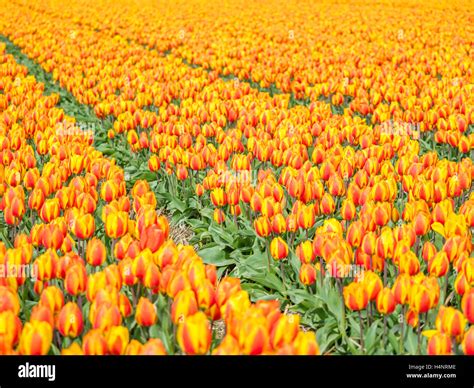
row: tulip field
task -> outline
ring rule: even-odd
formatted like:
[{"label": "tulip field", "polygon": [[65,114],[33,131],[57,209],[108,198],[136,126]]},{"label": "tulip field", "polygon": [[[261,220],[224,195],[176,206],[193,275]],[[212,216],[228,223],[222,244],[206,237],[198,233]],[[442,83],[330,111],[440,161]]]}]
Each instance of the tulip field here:
[{"label": "tulip field", "polygon": [[469,0],[336,1],[152,0],[82,0],[58,1],[0,0],[0,303],[0,355],[474,355],[474,12]]}]

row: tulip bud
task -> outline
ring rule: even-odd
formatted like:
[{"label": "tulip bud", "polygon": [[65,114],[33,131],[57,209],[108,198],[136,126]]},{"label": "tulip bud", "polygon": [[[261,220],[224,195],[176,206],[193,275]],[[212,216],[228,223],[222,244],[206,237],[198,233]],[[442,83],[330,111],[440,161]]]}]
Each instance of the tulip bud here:
[{"label": "tulip bud", "polygon": [[299,331],[299,326],[300,320],[298,315],[294,314],[290,315],[281,315],[277,322],[273,326],[272,331],[270,337],[270,342],[273,348],[276,349],[287,344],[291,344],[296,337]]},{"label": "tulip bud", "polygon": [[285,259],[288,255],[288,247],[284,240],[280,237],[276,237],[271,241],[270,246],[270,252],[272,256],[275,260],[280,260]]},{"label": "tulip bud", "polygon": [[210,264],[206,264],[205,267],[206,276],[209,280],[213,286],[215,286],[217,281],[217,270],[215,265]]},{"label": "tulip bud", "polygon": [[376,304],[377,306],[377,310],[382,314],[390,314],[395,310],[396,304],[395,296],[390,288],[383,288],[378,295]]},{"label": "tulip bud", "polygon": [[65,288],[67,292],[71,295],[77,295],[82,293],[86,290],[87,284],[87,274],[85,266],[81,263],[73,263],[67,270],[64,283],[65,283]]},{"label": "tulip bud", "polygon": [[417,236],[421,236],[426,234],[430,228],[430,216],[421,211],[416,214],[416,215],[413,221],[413,224],[414,230]]},{"label": "tulip bud", "polygon": [[84,354],[87,355],[105,355],[107,352],[107,342],[100,329],[92,329],[84,335],[82,346]]},{"label": "tulip bud", "polygon": [[293,343],[294,348],[297,355],[316,355],[320,354],[320,352],[314,333],[309,331],[307,332],[300,331],[296,337]]},{"label": "tulip bud", "polygon": [[395,299],[398,304],[404,304],[408,301],[410,293],[411,287],[411,283],[410,276],[406,274],[400,274],[397,278],[392,288],[393,294],[394,292]]},{"label": "tulip bud", "polygon": [[364,309],[367,305],[369,301],[369,296],[367,291],[362,283],[358,283],[352,282],[348,286],[344,287],[343,293],[345,305],[350,309],[354,311],[358,311]]},{"label": "tulip bud", "polygon": [[58,316],[58,321],[57,325],[58,329],[62,336],[68,336],[74,338],[80,335],[83,329],[83,320],[82,313],[78,305],[72,302],[69,302],[62,308]]},{"label": "tulip bud", "polygon": [[257,355],[265,353],[270,349],[269,336],[265,317],[259,316],[252,316],[252,315],[242,321],[238,337],[239,344],[243,354],[252,355]]},{"label": "tulip bud", "polygon": [[7,310],[0,313],[0,354],[10,354],[13,350],[13,348],[17,343],[20,337],[21,332],[22,328],[22,324],[19,318],[11,311]]},{"label": "tulip bud", "polygon": [[203,312],[197,312],[193,315],[188,316],[178,325],[177,339],[181,349],[184,353],[193,355],[198,354],[205,354],[209,351],[212,335],[209,322],[206,316]]},{"label": "tulip bud", "polygon": [[378,205],[377,205],[374,210],[373,217],[373,222],[378,226],[383,226],[387,224],[390,219],[391,214],[388,210],[386,206]]},{"label": "tulip bud", "polygon": [[414,284],[411,288],[410,292],[409,301],[410,306],[415,312],[420,313],[424,313],[428,311],[432,307],[433,301],[431,291],[425,286],[418,284]]},{"label": "tulip bud", "polygon": [[323,196],[321,200],[320,207],[321,212],[326,215],[330,215],[331,214],[335,211],[335,203],[333,198],[330,194],[326,192]]},{"label": "tulip bud", "polygon": [[424,243],[422,251],[422,256],[424,260],[424,261],[429,262],[436,254],[437,253],[436,248],[432,242],[428,241]]},{"label": "tulip bud", "polygon": [[302,284],[307,285],[311,285],[315,283],[317,275],[317,271],[313,265],[305,263],[301,265],[300,269],[299,278]]},{"label": "tulip bud", "polygon": [[362,273],[362,278],[361,282],[364,286],[368,293],[369,301],[375,300],[382,289],[383,285],[382,281],[376,273],[372,271],[366,271]]},{"label": "tulip bud", "polygon": [[149,248],[153,254],[155,253],[165,241],[165,233],[156,225],[151,225],[146,228],[142,230],[140,237],[140,248],[143,250]]},{"label": "tulip bud", "polygon": [[364,233],[362,222],[358,221],[354,221],[356,222],[351,223],[348,228],[347,231],[347,241],[352,247],[356,248],[360,246]]},{"label": "tulip bud", "polygon": [[174,299],[171,308],[171,315],[172,321],[176,324],[181,321],[188,316],[195,314],[198,310],[198,306],[194,292],[191,290],[187,289],[179,292]]},{"label": "tulip bud", "polygon": [[11,288],[3,286],[0,286],[0,313],[6,311],[12,311],[16,315],[18,315],[20,310],[20,304],[19,299],[17,293],[11,290]]},{"label": "tulip bud", "polygon": [[39,256],[37,258],[34,263],[35,268],[37,272],[37,276],[38,280],[46,281],[52,279],[56,277],[56,269],[59,258],[55,250],[49,248],[46,252]]},{"label": "tulip bud", "polygon": [[239,355],[240,353],[240,347],[238,341],[232,336],[228,334],[227,334],[216,348],[213,350],[212,355]]},{"label": "tulip bud", "polygon": [[198,183],[199,184],[196,184],[195,190],[195,194],[199,197],[200,197],[204,194],[205,190],[204,186],[203,185]]},{"label": "tulip bud", "polygon": [[47,199],[43,204],[40,211],[40,216],[43,221],[43,222],[48,223],[55,219],[56,218],[60,215],[60,208],[59,201],[56,197],[52,199]]},{"label": "tulip bud", "polygon": [[121,324],[122,318],[119,308],[115,305],[109,302],[104,302],[94,308],[94,302],[91,306],[89,314],[89,319],[94,329],[98,329],[102,331],[106,331],[113,326],[118,326]]},{"label": "tulip bud", "polygon": [[185,166],[181,165],[178,165],[177,167],[176,174],[177,178],[182,181],[183,180],[187,179],[188,175],[188,171]]},{"label": "tulip bud", "polygon": [[441,277],[445,275],[449,269],[449,261],[446,252],[441,251],[437,253],[436,253],[432,259],[428,262],[428,271],[430,275],[437,277]]},{"label": "tulip bud", "polygon": [[227,197],[225,191],[221,188],[216,188],[211,191],[210,196],[211,201],[215,207],[221,207],[226,205],[227,203]]},{"label": "tulip bud", "polygon": [[119,294],[119,308],[122,315],[125,318],[131,315],[132,311],[132,306],[130,301],[127,296],[123,294]]},{"label": "tulip bud", "polygon": [[55,286],[49,286],[42,291],[40,298],[40,303],[48,307],[54,312],[59,312],[64,304],[64,296],[61,290]]},{"label": "tulip bud", "polygon": [[120,274],[122,278],[122,281],[125,285],[130,286],[134,285],[137,281],[137,277],[134,275],[133,270],[133,260],[127,257],[120,262],[119,265]]},{"label": "tulip bud", "polygon": [[120,355],[124,354],[129,342],[129,332],[127,327],[121,326],[114,326],[109,329],[107,333],[106,338],[108,353],[112,355]]},{"label": "tulip bud", "polygon": [[258,236],[263,237],[268,237],[271,232],[271,224],[268,218],[264,216],[259,216],[254,222],[254,227]]},{"label": "tulip bud", "polygon": [[149,249],[145,249],[147,250],[142,251],[138,256],[134,258],[132,265],[132,270],[134,275],[142,282],[146,273],[147,268],[152,264],[152,257],[151,252]]},{"label": "tulip bud", "polygon": [[136,339],[132,339],[127,346],[124,353],[126,355],[139,355],[141,352],[143,348],[143,344],[142,344],[138,341]]},{"label": "tulip bud", "polygon": [[21,335],[19,349],[20,354],[25,355],[46,355],[49,351],[51,346],[53,335],[53,329],[48,323],[41,321],[26,322]]},{"label": "tulip bud", "polygon": [[414,252],[410,251],[409,251],[399,257],[399,265],[400,273],[405,273],[410,275],[414,275],[418,273],[420,269],[420,265],[419,261]]},{"label": "tulip bud", "polygon": [[151,172],[157,172],[160,168],[160,161],[157,155],[151,155],[148,162],[148,166]]},{"label": "tulip bud", "polygon": [[474,355],[474,326],[471,326],[467,331],[464,336],[464,338],[462,344],[462,348],[465,355]]},{"label": "tulip bud", "polygon": [[375,232],[368,232],[363,236],[361,247],[364,253],[368,254],[366,255],[371,255],[375,254],[377,246],[377,238]]},{"label": "tulip bud", "polygon": [[44,247],[48,249],[51,248],[55,250],[60,248],[64,240],[64,235],[61,229],[58,225],[53,224],[49,224],[44,227],[42,231],[42,243]]},{"label": "tulip bud", "polygon": [[[180,271],[174,271],[172,276],[166,284],[166,279],[163,279],[163,286],[166,286],[166,291],[168,295],[174,299],[179,292],[183,290],[188,289],[191,287],[188,277],[184,273]],[[165,272],[162,278],[165,278],[170,271],[165,271]]]},{"label": "tulip bud", "polygon": [[296,215],[292,214],[290,214],[286,219],[286,227],[287,231],[292,232],[294,232],[293,233],[297,231],[299,227]]},{"label": "tulip bud", "polygon": [[109,202],[110,202],[117,198],[119,189],[117,184],[116,181],[112,180],[107,180],[102,184],[100,192],[101,197],[104,201]]},{"label": "tulip bud", "polygon": [[145,273],[143,277],[143,284],[148,288],[152,290],[156,290],[158,289],[160,284],[161,274],[159,270],[157,265],[153,263],[150,263],[145,271]]},{"label": "tulip bud", "polygon": [[105,227],[105,231],[108,236],[115,239],[119,238],[123,236],[127,233],[128,227],[128,213],[124,211],[113,211],[106,215],[104,221]]},{"label": "tulip bud", "polygon": [[223,307],[230,297],[232,295],[236,293],[241,290],[240,279],[236,278],[224,277],[219,283],[216,290],[216,302],[219,308]]},{"label": "tulip bud", "polygon": [[149,299],[144,297],[141,297],[137,305],[135,318],[137,322],[141,326],[152,326],[157,320],[157,316],[155,307]]},{"label": "tulip bud", "polygon": [[221,209],[215,208],[217,209],[214,209],[213,217],[214,221],[218,224],[222,224],[225,220],[225,214]]},{"label": "tulip bud", "polygon": [[70,356],[79,356],[84,355],[83,351],[81,347],[77,342],[73,342],[68,348],[63,348],[61,351],[61,355]]},{"label": "tulip bud", "polygon": [[471,324],[474,323],[474,288],[472,288],[464,294],[461,304],[464,315]]},{"label": "tulip bud", "polygon": [[444,333],[437,333],[430,337],[428,342],[427,353],[429,355],[448,355],[452,354],[452,347],[451,338],[448,334]]},{"label": "tulip bud", "polygon": [[161,340],[156,338],[151,338],[142,346],[140,351],[139,354],[142,355],[167,355],[166,349],[165,348]]},{"label": "tulip bud", "polygon": [[41,209],[45,201],[45,197],[44,193],[41,189],[37,188],[36,188],[34,189],[33,189],[29,197],[28,202],[28,207],[32,209],[38,211]]},{"label": "tulip bud", "polygon": [[449,334],[451,337],[462,336],[466,325],[466,320],[460,311],[455,309],[451,307],[441,306],[438,313],[436,320],[436,328],[441,332]]},{"label": "tulip bud", "polygon": [[86,255],[87,261],[90,265],[95,266],[99,266],[103,264],[106,259],[107,254],[105,244],[99,239],[94,237],[88,241],[86,251]]},{"label": "tulip bud", "polygon": [[356,208],[353,201],[348,199],[344,200],[341,206],[341,215],[343,220],[350,221],[355,217],[356,213]]},{"label": "tulip bud", "polygon": [[127,253],[129,247],[133,240],[129,234],[126,234],[117,241],[114,248],[114,256],[119,260],[123,260],[125,257]]},{"label": "tulip bud", "polygon": [[272,231],[277,234],[281,234],[286,232],[286,221],[284,216],[280,213],[278,213],[273,217],[271,222],[272,226]]},{"label": "tulip bud", "polygon": [[461,271],[462,272],[459,272],[456,278],[454,283],[454,287],[457,293],[461,296],[463,296],[466,292],[470,290],[470,286],[469,283],[466,278],[465,274]]},{"label": "tulip bud", "polygon": [[394,249],[396,244],[396,241],[391,229],[385,227],[380,235],[377,239],[377,250],[376,248],[377,255],[383,259],[392,258],[394,253]]},{"label": "tulip bud", "polygon": [[94,218],[91,214],[87,213],[86,214],[80,215],[75,219],[73,221],[73,226],[72,230],[76,237],[83,239],[87,239],[91,237],[94,232],[95,228],[95,223]]},{"label": "tulip bud", "polygon": [[416,311],[410,308],[406,313],[405,315],[405,319],[408,325],[409,325],[414,328],[415,328],[418,326],[419,322],[419,313]]}]

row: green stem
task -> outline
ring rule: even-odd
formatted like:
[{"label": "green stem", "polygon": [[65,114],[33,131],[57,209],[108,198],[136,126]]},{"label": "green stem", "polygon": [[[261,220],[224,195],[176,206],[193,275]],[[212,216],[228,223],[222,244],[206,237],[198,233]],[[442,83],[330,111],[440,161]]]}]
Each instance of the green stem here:
[{"label": "green stem", "polygon": [[283,260],[280,260],[280,269],[282,280],[283,286],[283,290],[285,293],[286,289],[286,285],[285,270]]},{"label": "green stem", "polygon": [[402,319],[400,323],[401,327],[400,332],[401,332],[400,337],[399,349],[399,353],[400,355],[403,354],[404,346],[404,332],[405,310],[405,306],[402,306],[402,312],[401,310],[402,315]]},{"label": "green stem", "polygon": [[271,256],[269,242],[267,238],[265,238],[265,243],[267,254],[267,269],[269,274],[271,271],[271,262],[272,258]]},{"label": "green stem", "polygon": [[359,309],[358,313],[359,317],[360,335],[360,341],[361,351],[363,355],[365,353],[365,349],[363,348],[365,347],[364,342],[364,335],[363,324],[361,312]]},{"label": "green stem", "polygon": [[60,352],[62,348],[62,341],[61,336],[59,332],[60,331],[56,331],[56,346]]},{"label": "green stem", "polygon": [[140,326],[140,331],[141,337],[143,338],[143,342],[144,344],[147,340],[147,338],[145,330],[143,326]]},{"label": "green stem", "polygon": [[387,326],[387,316],[388,315],[384,314],[383,325],[383,348],[385,348],[386,340],[387,334],[386,336]]},{"label": "green stem", "polygon": [[135,287],[133,286],[131,286],[130,289],[131,290],[133,306],[136,307],[137,303],[137,298],[135,290]]},{"label": "green stem", "polygon": [[347,341],[346,324],[346,315],[344,299],[343,294],[343,287],[341,279],[337,278],[336,280],[339,289],[342,302],[341,326],[342,331],[341,329],[343,339]]},{"label": "green stem", "polygon": [[370,326],[372,322],[372,303],[373,302],[369,301],[367,311],[368,326]]},{"label": "green stem", "polygon": [[112,239],[111,246],[111,251],[110,255],[111,263],[115,262],[114,261],[114,251],[117,240],[116,239]]},{"label": "green stem", "polygon": [[449,267],[445,275],[444,280],[444,304],[446,304],[448,290],[449,272]]},{"label": "green stem", "polygon": [[421,350],[421,319],[419,319],[417,329],[417,355],[419,355]]},{"label": "green stem", "polygon": [[[319,259],[320,269],[319,273],[320,283],[321,289],[323,286],[323,260],[321,256]],[[341,297],[342,295],[342,282],[341,284]],[[340,281],[340,279],[336,279],[339,281]]]}]

